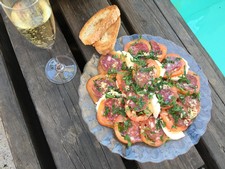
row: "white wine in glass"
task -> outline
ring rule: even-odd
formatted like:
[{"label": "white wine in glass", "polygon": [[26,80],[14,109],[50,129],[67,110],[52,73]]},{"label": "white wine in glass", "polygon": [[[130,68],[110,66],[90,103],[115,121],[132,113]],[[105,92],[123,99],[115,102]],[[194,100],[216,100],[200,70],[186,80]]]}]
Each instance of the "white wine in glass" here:
[{"label": "white wine in glass", "polygon": [[[15,26],[20,33],[30,42],[34,45],[38,47],[47,49],[51,50],[56,38],[56,32],[54,16],[50,5],[48,0],[1,0],[0,2],[6,14],[11,21]],[[67,82],[71,80],[75,76],[77,69],[75,62],[70,58],[66,56],[62,55],[63,56],[58,56],[50,59],[46,65],[45,70],[46,75],[49,80],[54,83],[58,84],[62,84]]]}]

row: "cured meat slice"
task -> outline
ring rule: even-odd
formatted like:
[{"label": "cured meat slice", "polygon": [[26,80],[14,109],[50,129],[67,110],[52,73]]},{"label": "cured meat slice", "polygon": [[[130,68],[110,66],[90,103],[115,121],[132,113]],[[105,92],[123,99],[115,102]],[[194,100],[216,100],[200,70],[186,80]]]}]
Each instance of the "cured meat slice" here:
[{"label": "cured meat slice", "polygon": [[127,100],[125,106],[125,110],[128,117],[133,121],[138,121],[136,122],[147,120],[152,114],[151,109],[149,107],[149,100],[147,96],[143,96],[143,97],[134,93],[129,93],[127,97]]},{"label": "cured meat slice", "polygon": [[121,98],[109,98],[107,99],[103,99],[99,105],[97,109],[97,119],[100,124],[107,127],[113,128],[114,122],[116,118],[120,115],[125,116],[125,111],[123,102]]},{"label": "cured meat slice", "polygon": [[115,120],[114,128],[115,134],[118,139],[122,142],[129,145],[129,146],[133,143],[141,142],[142,141],[140,136],[140,132],[139,123],[134,121],[131,121],[130,119],[118,117],[116,121]]},{"label": "cured meat slice", "polygon": [[174,101],[176,101],[178,97],[177,91],[175,87],[172,87],[165,85],[163,87],[157,94],[158,99],[162,109],[167,109],[171,107],[172,107]]},{"label": "cured meat slice", "polygon": [[189,72],[185,75],[181,76],[182,77],[178,80],[176,85],[178,89],[178,92],[185,94],[190,93],[188,94],[198,93],[200,89],[200,80],[199,76],[195,73],[191,71],[187,71]]},{"label": "cured meat slice", "polygon": [[124,46],[124,51],[126,51],[130,53],[132,55],[136,55],[141,52],[146,52],[146,53],[150,52],[151,47],[148,41],[144,39],[137,39],[132,41],[131,41]]},{"label": "cured meat slice", "polygon": [[186,64],[184,60],[179,56],[181,55],[175,54],[171,53],[173,54],[167,54],[165,58],[162,62],[163,67],[166,69],[166,72],[164,76],[166,78],[182,75],[183,74],[185,70],[185,66]]},{"label": "cured meat slice", "polygon": [[104,75],[97,75],[88,80],[87,85],[86,83],[86,87],[94,103],[95,103],[107,92],[114,88],[116,88],[116,82],[112,79]]},{"label": "cured meat slice", "polygon": [[151,79],[156,78],[160,76],[160,72],[161,70],[159,66],[155,60],[149,59],[147,61],[147,66],[143,67],[136,67],[138,68],[133,71],[133,76],[136,83],[141,87],[147,87],[147,85],[150,85],[150,80],[153,80]]},{"label": "cured meat slice", "polygon": [[189,118],[187,109],[185,109],[185,107],[180,103],[178,102],[172,106],[174,107],[169,108],[171,109],[163,110],[160,114],[160,116],[164,122],[166,126],[169,131],[177,132],[181,131],[185,131],[192,122],[193,121]]},{"label": "cured meat slice", "polygon": [[98,72],[101,74],[105,74],[109,73],[110,74],[114,74],[121,70],[123,61],[121,56],[119,52],[114,52],[106,55],[102,55],[100,58],[98,66]]},{"label": "cured meat slice", "polygon": [[133,84],[134,82],[132,75],[132,72],[128,71],[120,71],[122,72],[118,72],[116,76],[116,79],[117,85],[121,92],[126,94],[128,92],[133,91],[131,86],[132,82]]},{"label": "cured meat slice", "polygon": [[159,62],[160,60],[160,62],[165,58],[167,51],[167,47],[165,45],[155,42],[157,41],[152,40],[149,42],[151,46],[151,50],[157,57]]}]

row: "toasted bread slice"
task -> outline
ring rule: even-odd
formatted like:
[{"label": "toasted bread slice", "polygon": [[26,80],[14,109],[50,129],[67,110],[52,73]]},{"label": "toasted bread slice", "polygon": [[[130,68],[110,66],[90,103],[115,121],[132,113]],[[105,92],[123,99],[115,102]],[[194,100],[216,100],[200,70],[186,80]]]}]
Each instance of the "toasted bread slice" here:
[{"label": "toasted bread slice", "polygon": [[115,23],[109,27],[107,31],[104,34],[99,41],[95,42],[93,45],[99,54],[103,54],[104,55],[110,52],[114,49],[114,46],[116,42],[116,38],[117,38],[121,23],[121,21],[120,16]]},{"label": "toasted bread slice", "polygon": [[82,28],[79,34],[79,37],[84,44],[87,45],[91,45],[95,42],[99,40],[110,26],[114,23],[115,23],[119,16],[120,16],[120,12],[117,6],[115,5],[110,5],[112,6],[107,6],[107,7],[100,10],[91,17],[85,24]]}]

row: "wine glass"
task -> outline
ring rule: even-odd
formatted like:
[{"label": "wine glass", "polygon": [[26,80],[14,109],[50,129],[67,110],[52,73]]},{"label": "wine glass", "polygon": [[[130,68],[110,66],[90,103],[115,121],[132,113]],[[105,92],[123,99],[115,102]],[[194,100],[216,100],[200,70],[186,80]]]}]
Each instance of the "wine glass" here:
[{"label": "wine glass", "polygon": [[[20,33],[30,42],[34,45],[38,47],[46,49],[51,50],[56,38],[56,31],[55,22],[51,6],[48,0],[0,0],[0,4],[8,17],[15,26]],[[77,71],[77,67],[73,59],[63,55],[51,58],[46,65],[45,70],[46,75],[48,79],[52,82],[56,84],[62,84],[68,82],[73,79]]]}]

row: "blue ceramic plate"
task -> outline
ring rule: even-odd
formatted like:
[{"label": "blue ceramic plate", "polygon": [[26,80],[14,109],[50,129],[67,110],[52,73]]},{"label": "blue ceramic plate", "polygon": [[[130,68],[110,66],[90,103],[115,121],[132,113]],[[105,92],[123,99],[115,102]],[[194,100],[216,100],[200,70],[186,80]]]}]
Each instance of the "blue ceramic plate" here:
[{"label": "blue ceramic plate", "polygon": [[[143,143],[138,143],[133,145],[129,147],[121,143],[115,138],[113,130],[109,128],[100,125],[96,118],[96,112],[95,105],[92,101],[86,89],[86,84],[89,78],[93,76],[98,74],[97,68],[99,57],[94,54],[92,58],[85,66],[84,72],[81,77],[81,81],[79,89],[79,104],[81,108],[82,112],[82,116],[84,120],[87,124],[90,130],[96,137],[99,142],[109,148],[113,152],[118,154],[127,159],[134,160],[141,162],[159,162],[176,158],[179,155],[186,153],[193,145],[197,144],[200,138],[205,132],[209,121],[211,117],[212,100],[211,99],[211,91],[208,84],[208,80],[201,69],[192,56],[187,53],[184,49],[178,46],[172,42],[163,38],[144,34],[142,37],[147,40],[154,40],[159,43],[163,44],[167,46],[168,53],[176,53],[180,55],[187,60],[191,70],[198,74],[200,77],[201,89],[200,87],[201,110],[199,114],[192,124],[185,132],[185,137],[179,140],[175,141],[169,141],[160,147],[157,148],[151,147]],[[118,39],[115,46],[115,50],[123,50],[123,46],[130,41],[139,38],[140,35],[135,34],[130,36],[124,36]]]}]

